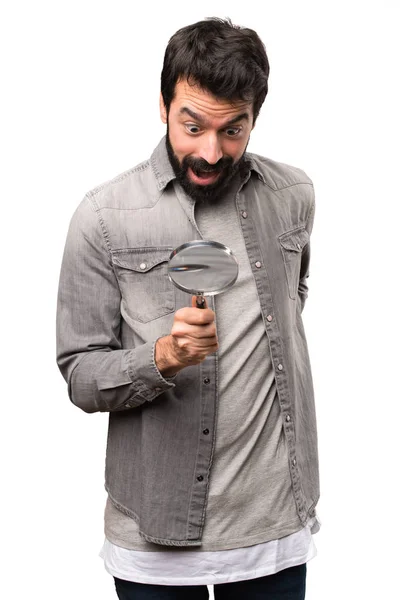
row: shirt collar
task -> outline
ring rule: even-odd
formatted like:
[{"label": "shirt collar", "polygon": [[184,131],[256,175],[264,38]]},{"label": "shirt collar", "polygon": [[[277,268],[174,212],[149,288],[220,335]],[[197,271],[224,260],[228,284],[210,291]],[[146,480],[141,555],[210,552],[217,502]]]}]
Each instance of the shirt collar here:
[{"label": "shirt collar", "polygon": [[159,143],[153,152],[150,159],[150,163],[157,182],[157,186],[160,191],[164,189],[170,181],[176,178],[171,163],[170,163],[166,146],[166,136],[164,136]]}]

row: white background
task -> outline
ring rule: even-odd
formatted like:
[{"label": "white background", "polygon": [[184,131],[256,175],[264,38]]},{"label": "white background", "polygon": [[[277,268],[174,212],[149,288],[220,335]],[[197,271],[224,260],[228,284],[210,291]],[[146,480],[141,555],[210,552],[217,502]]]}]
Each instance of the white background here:
[{"label": "white background", "polygon": [[180,27],[208,16],[229,16],[236,23],[256,29],[266,45],[271,65],[270,90],[248,149],[304,169],[316,183],[317,209],[313,236],[309,300],[304,315],[313,368],[318,415],[322,497],[318,508],[323,527],[316,537],[318,556],[309,565],[307,600],[344,600],[398,597],[399,475],[399,224],[399,12],[397,1],[297,2],[278,1],[242,2],[211,1],[162,3],[117,1],[16,2],[0,9],[1,91],[2,292],[1,461],[1,563],[0,596],[6,600],[25,598],[95,600],[114,599],[112,578],[105,572],[98,554],[103,540],[103,476],[107,414],[86,415],[69,402],[65,383],[55,365],[55,307],[60,263],[69,219],[86,191],[147,158],[165,130],[158,116],[159,79],[165,47],[170,36]]}]

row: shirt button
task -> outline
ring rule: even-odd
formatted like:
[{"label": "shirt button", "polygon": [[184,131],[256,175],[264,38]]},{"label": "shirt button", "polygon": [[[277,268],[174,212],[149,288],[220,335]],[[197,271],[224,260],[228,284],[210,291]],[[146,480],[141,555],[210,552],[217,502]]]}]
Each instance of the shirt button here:
[{"label": "shirt button", "polygon": [[282,371],[283,369],[283,365],[282,364],[278,364],[278,370]]},{"label": "shirt button", "polygon": [[210,383],[210,379],[209,378],[205,378],[203,381],[204,384],[208,384]]},{"label": "shirt button", "polygon": [[297,462],[295,458],[292,460],[293,467],[294,466],[296,466]]},{"label": "shirt button", "polygon": [[203,475],[202,477],[201,475],[197,477],[197,479],[199,482],[203,481],[204,477],[203,479]]},{"label": "shirt button", "polygon": [[301,246],[298,242],[297,244],[297,247],[300,251],[301,247]]},{"label": "shirt button", "polygon": [[291,419],[290,415],[287,415],[286,417],[286,421],[289,422],[291,421]]},{"label": "shirt button", "polygon": [[147,265],[146,263],[141,263],[140,265],[140,269],[142,270],[146,269]]},{"label": "shirt button", "polygon": [[130,408],[131,407],[129,402],[126,402],[125,405],[125,407]]},{"label": "shirt button", "polygon": [[273,320],[273,317],[270,315],[267,316],[267,321],[270,322]]},{"label": "shirt button", "polygon": [[246,219],[248,215],[246,211],[242,211],[242,213],[241,213],[243,218]]},{"label": "shirt button", "polygon": [[259,261],[258,260],[255,264],[255,265],[257,268],[261,268],[261,262]]},{"label": "shirt button", "polygon": [[209,428],[208,430],[207,428],[203,430],[203,434],[206,435],[210,434],[209,433]]}]

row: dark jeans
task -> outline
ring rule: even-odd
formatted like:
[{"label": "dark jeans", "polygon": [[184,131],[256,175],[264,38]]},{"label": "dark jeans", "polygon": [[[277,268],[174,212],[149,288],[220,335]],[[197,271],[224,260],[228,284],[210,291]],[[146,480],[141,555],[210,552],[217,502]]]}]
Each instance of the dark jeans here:
[{"label": "dark jeans", "polygon": [[[215,600],[304,600],[306,583],[306,564],[283,570],[275,574],[255,579],[224,584],[218,584],[214,586],[214,592]],[[114,578],[118,597],[121,600],[207,600],[209,596],[207,585],[193,586],[171,586],[135,583]]]}]

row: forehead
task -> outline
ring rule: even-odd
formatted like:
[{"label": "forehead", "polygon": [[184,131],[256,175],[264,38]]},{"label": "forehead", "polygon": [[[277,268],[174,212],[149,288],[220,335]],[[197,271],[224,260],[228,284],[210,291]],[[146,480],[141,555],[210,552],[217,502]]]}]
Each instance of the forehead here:
[{"label": "forehead", "polygon": [[171,104],[171,108],[178,113],[182,108],[186,107],[203,116],[207,116],[211,118],[228,120],[242,113],[248,113],[251,121],[252,119],[252,103],[245,101],[232,101],[216,97],[209,92],[196,85],[188,83],[188,80],[177,81],[175,88],[175,94]]}]

